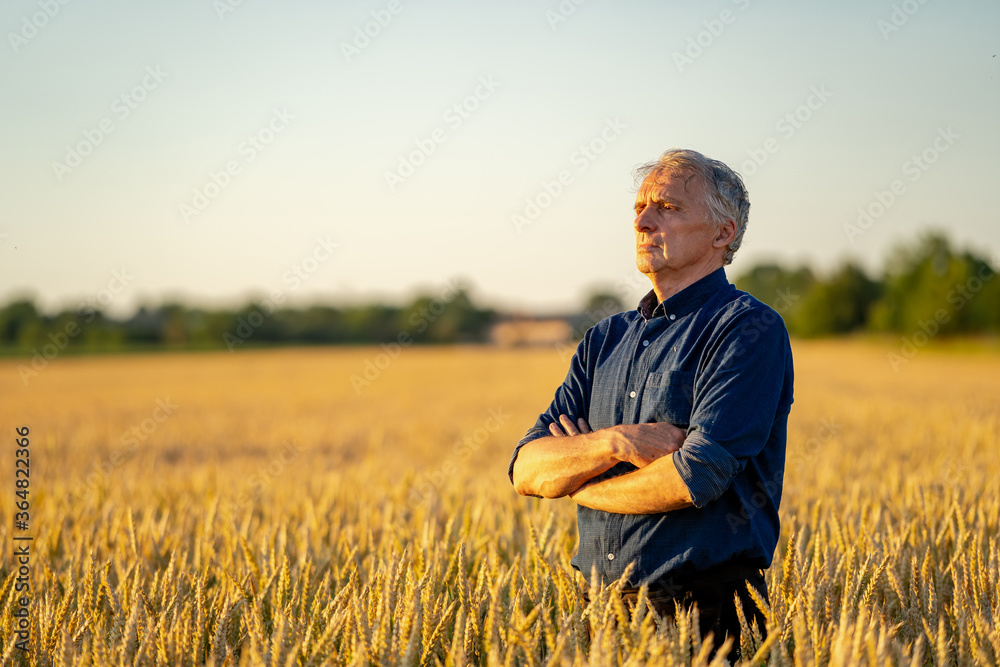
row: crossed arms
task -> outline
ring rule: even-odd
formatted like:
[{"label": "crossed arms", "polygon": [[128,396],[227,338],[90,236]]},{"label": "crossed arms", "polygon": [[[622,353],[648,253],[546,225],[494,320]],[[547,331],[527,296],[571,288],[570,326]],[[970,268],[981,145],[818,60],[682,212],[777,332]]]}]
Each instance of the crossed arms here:
[{"label": "crossed arms", "polygon": [[[785,421],[792,402],[793,373],[788,335],[779,316],[762,305],[740,300],[717,326],[718,334],[711,341],[712,352],[699,363],[686,432],[665,420],[651,423],[619,424],[594,431],[580,415],[587,414],[595,360],[591,359],[591,344],[598,347],[602,340],[591,341],[593,327],[578,345],[565,381],[558,389],[549,410],[538,419],[537,426],[547,425],[550,435],[530,440],[516,449],[509,472],[517,493],[548,498],[570,497],[580,506],[616,514],[658,514],[693,506],[701,509],[721,496],[750,459],[759,456],[774,436],[774,461],[783,462]],[[636,469],[611,477],[602,474],[624,461],[632,464]]]},{"label": "crossed arms", "polygon": [[[666,512],[693,505],[688,488],[676,470],[671,454],[679,450],[685,439],[685,431],[669,423],[623,424],[592,432],[585,419],[579,418],[576,423],[566,415],[560,415],[559,424],[549,424],[550,435],[528,442],[520,450],[514,463],[513,480],[516,493],[551,498],[569,496],[580,505],[593,509],[622,514],[650,514]],[[599,480],[594,479],[623,460],[631,463],[639,469],[618,476]]]}]

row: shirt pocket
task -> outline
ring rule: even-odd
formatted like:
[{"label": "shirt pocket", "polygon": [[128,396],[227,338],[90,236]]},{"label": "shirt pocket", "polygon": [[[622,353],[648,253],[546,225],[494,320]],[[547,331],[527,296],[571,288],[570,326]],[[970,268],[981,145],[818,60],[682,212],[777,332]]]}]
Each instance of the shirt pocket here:
[{"label": "shirt pocket", "polygon": [[693,402],[693,391],[694,373],[680,371],[650,372],[646,379],[640,406],[639,423],[658,422],[667,422],[686,429],[690,424]]}]

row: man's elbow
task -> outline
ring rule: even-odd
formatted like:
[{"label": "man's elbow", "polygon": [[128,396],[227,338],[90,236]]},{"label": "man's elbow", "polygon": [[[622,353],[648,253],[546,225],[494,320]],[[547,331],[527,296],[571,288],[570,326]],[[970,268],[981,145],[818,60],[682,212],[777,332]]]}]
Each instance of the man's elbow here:
[{"label": "man's elbow", "polygon": [[537,497],[546,497],[539,493],[533,480],[529,479],[520,469],[515,461],[512,480],[515,492],[522,496]]},{"label": "man's elbow", "polygon": [[514,489],[519,495],[531,497],[551,499],[559,497],[564,494],[557,493],[552,484],[541,481],[530,475],[523,465],[519,466],[517,460],[515,460],[513,470],[512,480]]},{"label": "man's elbow", "polygon": [[527,497],[545,498],[546,496],[541,495],[540,493],[536,493],[534,488],[528,485],[515,483],[515,490],[519,495]]},{"label": "man's elbow", "polygon": [[531,495],[527,482],[524,477],[520,472],[520,468],[515,461],[513,471],[512,480],[515,492],[522,496],[527,495]]}]

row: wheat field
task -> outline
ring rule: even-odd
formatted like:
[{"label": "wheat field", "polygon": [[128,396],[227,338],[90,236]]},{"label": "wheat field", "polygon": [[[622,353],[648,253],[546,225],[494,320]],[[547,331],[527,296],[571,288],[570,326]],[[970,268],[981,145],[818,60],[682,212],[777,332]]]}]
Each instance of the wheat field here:
[{"label": "wheat field", "polygon": [[[3,469],[0,651],[4,665],[488,665],[722,664],[688,615],[665,624],[640,604],[632,616],[609,590],[595,586],[585,607],[582,592],[592,584],[568,564],[577,543],[574,503],[519,497],[505,476],[512,447],[545,408],[569,361],[557,351],[457,347],[402,349],[395,358],[378,348],[330,348],[58,358],[24,384],[15,358],[0,361],[0,420],[9,449]],[[882,344],[855,341],[795,343],[796,390],[790,421],[781,542],[769,573],[768,641],[744,641],[746,664],[912,665],[995,664],[1000,660],[1000,355],[923,350],[894,373]],[[30,445],[29,528],[15,529],[15,428],[28,426]],[[31,536],[26,593],[19,589],[18,536]]]}]

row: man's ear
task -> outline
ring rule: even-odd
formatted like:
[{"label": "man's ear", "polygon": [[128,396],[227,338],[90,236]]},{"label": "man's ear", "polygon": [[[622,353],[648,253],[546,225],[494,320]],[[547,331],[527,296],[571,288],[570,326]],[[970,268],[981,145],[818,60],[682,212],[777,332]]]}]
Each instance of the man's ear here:
[{"label": "man's ear", "polygon": [[727,219],[717,227],[717,235],[713,242],[713,248],[727,247],[735,240],[737,228],[735,221],[731,219]]}]

